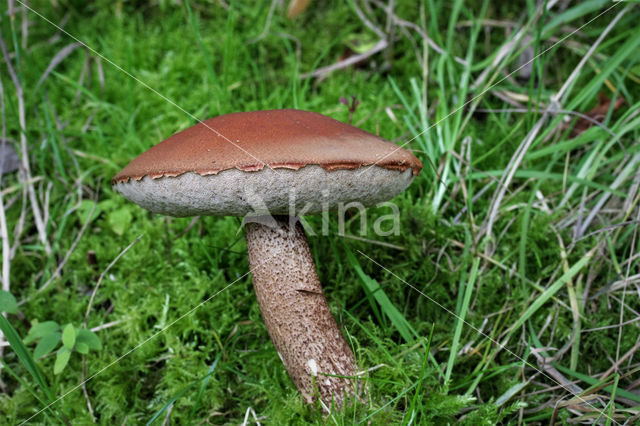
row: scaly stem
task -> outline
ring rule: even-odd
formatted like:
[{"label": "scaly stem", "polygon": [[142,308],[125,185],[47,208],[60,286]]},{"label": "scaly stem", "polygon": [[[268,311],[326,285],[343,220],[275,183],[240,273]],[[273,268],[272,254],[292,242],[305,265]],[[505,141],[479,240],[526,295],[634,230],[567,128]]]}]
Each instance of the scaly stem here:
[{"label": "scaly stem", "polygon": [[[313,403],[318,395],[327,407],[331,407],[332,400],[338,406],[342,405],[345,394],[354,394],[356,366],[353,353],[341,333],[325,299],[304,231],[299,223],[291,225],[288,216],[281,216],[267,224],[252,222],[246,224],[246,237],[254,287],[264,321],[276,349],[293,381],[307,403]],[[333,377],[327,375],[349,376],[351,378]]]}]

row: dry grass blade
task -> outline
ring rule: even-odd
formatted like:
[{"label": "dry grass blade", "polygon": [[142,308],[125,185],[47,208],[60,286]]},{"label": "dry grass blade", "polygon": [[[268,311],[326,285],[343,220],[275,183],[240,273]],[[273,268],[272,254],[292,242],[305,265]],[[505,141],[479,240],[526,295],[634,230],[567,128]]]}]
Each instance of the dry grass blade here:
[{"label": "dry grass blade", "polygon": [[532,348],[531,353],[535,356],[538,361],[538,365],[545,373],[553,378],[555,382],[561,385],[564,390],[568,390],[576,398],[583,403],[588,402],[583,399],[581,395],[584,391],[580,386],[569,380],[559,371],[549,363],[545,361],[547,360],[539,353],[546,348]]},{"label": "dry grass blade", "polygon": [[81,43],[75,42],[62,48],[51,60],[49,64],[37,83],[35,89],[37,91],[43,82],[48,78],[52,71],[72,53],[76,49],[82,45]]},{"label": "dry grass blade", "polygon": [[80,241],[82,237],[85,233],[87,228],[91,222],[91,218],[95,209],[96,204],[95,201],[86,220],[79,232],[76,238],[67,252],[64,258],[58,265],[56,269],[49,279],[39,288],[33,296],[24,299],[19,302],[18,305],[22,305],[30,300],[38,294],[46,290],[53,281],[55,279],[60,276],[62,270],[68,261],[71,255],[74,251]]},{"label": "dry grass blade", "polygon": [[[447,52],[431,39],[424,30],[414,23],[399,18],[394,12],[394,8],[393,1],[386,5],[378,1],[370,2],[384,11],[387,17],[387,22],[384,31],[376,25],[369,19],[358,5],[358,1],[354,1],[353,7],[362,23],[377,35],[379,39],[374,46],[364,52],[350,56],[331,65],[319,68],[311,72],[301,74],[300,79],[312,78],[324,78],[333,72],[356,64],[380,52],[385,51],[391,54],[394,37],[394,27],[397,26],[404,28],[409,28],[417,32],[423,40],[426,43],[435,51],[443,56]],[[467,61],[454,55],[454,61],[466,67]]]},{"label": "dry grass blade", "polygon": [[[581,113],[576,111],[572,111],[560,109],[556,111],[548,111],[552,114],[563,114],[575,116],[580,118],[591,124],[591,125],[600,127],[612,136],[615,136],[615,133],[601,122],[594,118],[586,114]],[[479,113],[508,113],[512,112],[519,113],[529,113],[533,112],[538,113],[544,113],[544,110],[540,111],[539,110],[533,111],[529,109],[523,108],[498,108],[496,109],[476,109],[475,111]]]},{"label": "dry grass blade", "polygon": [[[601,196],[594,207],[589,210],[589,213],[582,223],[578,222],[576,225],[577,229],[576,238],[582,237],[610,198],[612,194],[611,192],[605,192]],[[627,163],[621,162],[624,167],[622,171],[618,173],[616,179],[610,184],[610,188],[614,190],[618,189],[623,183],[625,183],[631,173],[638,168],[640,161],[640,154],[637,154],[629,158]]]},{"label": "dry grass blade", "polygon": [[310,73],[304,73],[299,76],[302,80],[310,77],[319,78],[324,78],[336,70],[343,69],[360,62],[385,49],[388,45],[388,41],[384,39],[381,39],[370,49],[360,54],[350,56],[347,58],[331,65],[317,69]]},{"label": "dry grass blade", "polygon": [[[483,71],[473,84],[472,87],[479,87],[487,80],[488,74],[497,67],[517,49],[525,47],[529,44],[524,41],[528,39],[530,43],[533,39],[529,33],[538,20],[552,9],[560,1],[556,0],[539,3],[534,16],[528,24],[520,29],[510,40],[501,47],[489,67]],[[516,69],[516,73],[530,64],[533,60],[526,62]],[[603,15],[616,6],[616,3],[598,15],[598,17]],[[577,29],[570,29],[572,35],[579,31],[583,26]],[[559,40],[556,44],[563,42],[569,37],[567,35]],[[566,7],[566,3],[559,4],[561,8]]]},{"label": "dry grass blade", "polygon": [[[579,74],[576,71],[582,68],[588,59],[592,56],[596,49],[603,41],[616,24],[629,10],[631,6],[627,6],[617,14],[602,32],[581,60],[579,64],[558,92],[551,97],[552,103],[545,111],[542,116],[527,135],[514,154],[507,167],[508,172],[502,176],[496,192],[492,198],[488,212],[487,218],[478,236],[492,236],[493,225],[497,218],[499,208],[506,191],[512,180],[525,155],[551,113],[555,113],[559,108],[559,102],[564,96]],[[487,248],[491,254],[495,248],[489,245],[488,244]]]},{"label": "dry grass blade", "polygon": [[[131,248],[138,242],[139,242],[143,235],[140,235],[119,253],[109,265],[105,268],[101,274],[95,287],[92,292],[87,308],[83,322],[83,325],[86,329],[87,325],[88,319],[95,296],[105,276],[108,272],[127,251]],[[91,214],[87,217],[90,218]]]},{"label": "dry grass blade", "polygon": [[[619,365],[620,351],[621,344],[623,332],[624,317],[625,303],[626,294],[627,292],[623,290],[620,304],[619,325],[617,344],[616,351],[616,365]],[[630,248],[630,253],[635,253],[636,244],[638,235],[638,226],[634,230]],[[625,281],[629,280],[632,262],[628,262],[625,273]],[[638,212],[635,220],[640,220],[640,208],[638,208]]]},{"label": "dry grass blade", "polygon": [[269,32],[270,27],[273,14],[278,3],[278,0],[272,0],[269,9],[267,16],[265,25],[263,31],[255,38],[249,41],[249,43],[255,43],[261,40],[266,37]]},{"label": "dry grass blade", "polygon": [[638,341],[633,347],[622,356],[606,371],[600,375],[599,379],[604,380],[616,371],[620,366],[624,362],[633,356],[640,348],[640,341]]},{"label": "dry grass blade", "polygon": [[567,79],[562,87],[556,94],[552,96],[552,100],[562,103],[565,101],[563,97],[569,94],[569,88],[572,86],[579,75],[581,70],[594,53],[596,49],[604,40],[608,34],[615,26],[620,19],[631,9],[631,4],[623,9],[616,15],[602,32],[586,53],[582,58],[571,74]]},{"label": "dry grass blade", "polygon": [[[545,112],[520,144],[506,168],[507,172],[501,178],[498,184],[497,189],[493,196],[488,210],[487,217],[477,236],[478,239],[486,235],[491,237],[493,234],[493,225],[498,217],[498,210],[516,172],[529,148],[547,120],[549,113]],[[486,245],[487,255],[491,256],[496,248],[494,245]]]},{"label": "dry grass blade", "polygon": [[96,422],[93,408],[90,400],[85,381],[86,381],[87,369],[85,357],[83,355],[82,360],[82,390],[87,404],[87,408],[94,424]]},{"label": "dry grass blade", "polygon": [[[2,280],[2,289],[6,291],[10,291],[10,267],[11,257],[10,242],[5,211],[4,199],[3,198],[4,194],[0,191],[0,235],[2,239],[2,272],[1,276]],[[7,142],[6,135],[5,97],[2,81],[0,78],[0,102],[1,138],[0,142],[4,148]],[[2,177],[4,169],[4,155],[0,160],[3,162],[0,168],[0,185],[2,182]]]},{"label": "dry grass blade", "polygon": [[[401,19],[393,12],[393,8],[391,4],[387,5],[384,4],[380,1],[376,0],[372,0],[372,3],[376,5],[386,13],[389,21],[398,26],[409,28],[417,32],[423,40],[430,47],[436,52],[442,56],[448,53],[436,43],[433,40],[421,27],[414,23]],[[468,65],[467,61],[454,55],[454,60],[461,65],[466,66]]]},{"label": "dry grass blade", "polygon": [[[5,211],[4,197],[2,192],[0,192],[0,235],[2,239],[2,271],[1,275],[2,283],[2,290],[10,292],[10,275],[11,249]],[[0,117],[2,130],[1,131],[1,142],[3,149],[6,145],[6,126],[4,94],[2,79],[0,79]],[[0,357],[4,356],[2,346],[5,341],[5,335],[0,331]],[[4,154],[1,160],[2,163],[0,169],[0,185],[2,182],[2,177],[4,170]],[[4,385],[0,377],[0,385],[3,391]]]},{"label": "dry grass blade", "polygon": [[[27,183],[31,178],[31,171],[29,162],[28,145],[26,135],[26,121],[24,99],[23,89],[14,69],[2,35],[0,33],[0,48],[2,51],[9,74],[16,90],[16,96],[18,103],[18,114],[19,118],[22,165]],[[35,191],[32,184],[25,184],[29,197],[36,227],[37,229],[39,238],[47,255],[51,254],[51,246],[47,237],[46,228]]]},{"label": "dry grass blade", "polygon": [[354,235],[346,234],[340,234],[340,236],[344,238],[351,239],[364,242],[369,244],[378,245],[384,247],[390,248],[395,250],[404,251],[406,250],[406,247],[380,241],[369,239],[362,237]]}]

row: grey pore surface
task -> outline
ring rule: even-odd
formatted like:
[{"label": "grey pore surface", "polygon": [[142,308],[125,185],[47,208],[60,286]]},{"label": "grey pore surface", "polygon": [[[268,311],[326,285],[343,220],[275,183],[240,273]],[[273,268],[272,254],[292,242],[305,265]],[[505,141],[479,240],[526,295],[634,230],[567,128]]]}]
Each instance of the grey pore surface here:
[{"label": "grey pore surface", "polygon": [[359,202],[367,207],[392,198],[406,189],[413,180],[412,168],[402,171],[375,166],[356,169],[328,171],[318,165],[309,165],[297,170],[264,168],[259,171],[250,172],[233,169],[222,171],[217,174],[204,176],[191,172],[174,177],[163,177],[155,179],[146,176],[140,180],[116,183],[114,187],[127,199],[153,212],[179,217],[202,215],[225,215],[244,216],[250,213],[267,214],[283,214],[295,216],[320,213],[324,210],[335,210],[340,203]]}]

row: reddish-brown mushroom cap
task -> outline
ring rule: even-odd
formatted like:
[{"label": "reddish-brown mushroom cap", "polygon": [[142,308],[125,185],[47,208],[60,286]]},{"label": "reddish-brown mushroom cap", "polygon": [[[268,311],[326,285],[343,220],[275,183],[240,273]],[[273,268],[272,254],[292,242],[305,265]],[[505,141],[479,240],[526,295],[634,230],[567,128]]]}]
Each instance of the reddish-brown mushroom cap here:
[{"label": "reddish-brown mushroom cap", "polygon": [[417,176],[422,166],[419,160],[407,151],[375,135],[317,113],[306,111],[285,109],[276,110],[233,113],[215,117],[193,126],[170,137],[137,157],[113,178],[113,183],[141,179],[147,175],[153,179],[165,176],[175,177],[187,172],[193,172],[204,176],[235,168],[244,171],[258,171],[266,166],[273,169],[284,168],[296,170],[307,165],[318,165],[329,171],[340,169],[353,169],[374,164],[384,168],[404,171],[410,167]]},{"label": "reddish-brown mushroom cap", "polygon": [[128,199],[153,212],[175,216],[212,215],[230,215],[243,216],[250,213],[273,214],[291,214],[291,208],[304,210],[303,214],[316,214],[326,209],[333,210],[341,203],[359,202],[366,206],[388,200],[406,189],[422,166],[419,160],[409,152],[388,141],[354,127],[313,112],[294,110],[272,110],[229,114],[213,118],[176,134],[133,159],[113,180],[114,187]]}]

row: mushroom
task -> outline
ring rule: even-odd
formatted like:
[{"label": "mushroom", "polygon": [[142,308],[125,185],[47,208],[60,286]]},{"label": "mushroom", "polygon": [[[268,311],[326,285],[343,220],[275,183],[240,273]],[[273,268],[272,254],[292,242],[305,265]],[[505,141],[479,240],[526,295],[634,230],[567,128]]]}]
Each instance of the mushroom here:
[{"label": "mushroom", "polygon": [[209,119],[174,135],[133,159],[112,181],[113,187],[128,199],[153,212],[179,217],[199,215],[232,215],[245,217],[245,233],[253,284],[262,315],[271,339],[290,376],[306,402],[311,403],[318,398],[327,406],[341,406],[346,394],[354,394],[356,367],[353,353],[342,335],[326,301],[304,231],[296,216],[332,210],[341,204],[357,201],[366,206],[390,199],[404,190],[421,170],[421,162],[409,152],[377,136],[317,113],[298,110],[271,110],[228,114]]}]

